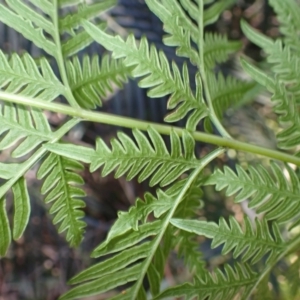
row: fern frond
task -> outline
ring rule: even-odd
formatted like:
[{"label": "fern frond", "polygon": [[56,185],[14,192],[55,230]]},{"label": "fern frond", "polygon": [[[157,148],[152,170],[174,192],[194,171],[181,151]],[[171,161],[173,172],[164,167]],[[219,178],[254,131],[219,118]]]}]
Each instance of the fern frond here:
[{"label": "fern frond", "polygon": [[251,28],[245,21],[241,21],[241,26],[243,31],[249,40],[260,47],[266,52],[267,56],[267,61],[273,65],[272,69],[278,81],[283,83],[287,85],[288,91],[299,94],[300,83],[294,78],[299,78],[300,74],[300,59],[297,55],[292,52],[290,47],[284,46],[281,40],[274,41],[260,33]]},{"label": "fern frond", "polygon": [[2,138],[0,142],[0,150],[6,149],[18,143],[21,139],[26,138],[19,144],[18,144],[12,153],[12,157],[19,157],[27,154],[43,142],[51,140],[53,135],[47,120],[43,113],[37,109],[32,108],[30,111],[25,107],[21,105],[15,107],[12,103],[3,104],[0,108],[0,134]]},{"label": "fern frond", "polygon": [[271,234],[266,220],[259,221],[257,218],[255,223],[256,227],[256,231],[254,233],[251,222],[247,216],[244,219],[244,225],[245,227],[244,232],[234,217],[230,217],[229,220],[230,227],[227,223],[224,218],[220,218],[219,225],[213,222],[179,219],[172,219],[171,223],[180,229],[195,233],[199,235],[202,235],[208,238],[213,239],[211,247],[214,248],[224,243],[222,254],[226,254],[234,249],[233,256],[236,258],[242,255],[242,260],[245,262],[251,259],[251,263],[253,264],[260,260],[265,255],[268,253],[268,261],[277,257],[285,247],[286,243],[281,236],[278,225],[274,222],[272,227],[274,236],[274,239]]},{"label": "fern frond", "polygon": [[237,173],[233,172],[230,168],[225,167],[223,172],[218,169],[209,177],[205,183],[207,185],[214,184],[218,191],[226,188],[226,195],[229,196],[236,194],[235,198],[235,202],[240,202],[249,198],[250,198],[248,206],[251,208],[256,208],[256,213],[265,213],[264,218],[268,220],[275,220],[280,223],[288,221],[299,214],[300,210],[299,194],[300,190],[300,184],[299,179],[294,170],[288,165],[285,166],[288,172],[291,181],[289,182],[282,173],[282,168],[273,162],[271,164],[271,168],[274,178],[274,180],[265,168],[260,165],[255,167],[250,166],[248,170],[249,174],[239,165],[236,165]]},{"label": "fern frond", "polygon": [[[62,43],[61,50],[62,48],[62,54],[64,58],[70,57],[92,44],[94,40],[93,39],[85,30],[78,30],[75,35],[68,36]],[[106,23],[102,22],[98,22],[100,23],[96,25],[102,30],[105,30],[106,26]]]},{"label": "fern frond", "polygon": [[116,5],[116,0],[102,0],[97,3],[91,4],[81,3],[75,7],[78,8],[76,9],[78,10],[72,13],[68,13],[65,17],[62,17],[59,21],[59,26],[60,32],[61,34],[65,32],[69,33],[69,34],[73,35],[75,34],[74,30],[78,28],[81,24],[82,19],[83,20],[89,20],[94,18],[98,16],[103,12],[111,8]]},{"label": "fern frond", "polygon": [[294,0],[288,0],[284,1],[276,0],[270,0],[269,3],[274,9],[277,17],[280,23],[280,30],[284,37],[285,44],[292,48],[296,51],[298,51],[300,47],[300,34],[299,36],[300,28],[300,8],[298,3]]},{"label": "fern frond", "polygon": [[284,85],[276,79],[274,80],[269,76],[262,71],[257,68],[244,60],[241,61],[244,70],[255,80],[259,83],[266,87],[273,95],[271,99],[275,103],[273,109],[279,116],[279,121],[283,128],[283,130],[277,134],[278,146],[283,149],[290,148],[294,147],[300,144],[300,117],[298,113],[298,107],[296,103],[295,98],[289,93]]},{"label": "fern frond", "polygon": [[217,63],[222,63],[227,61],[229,56],[242,48],[242,43],[238,41],[229,41],[227,36],[219,34],[213,33],[205,33],[204,42],[204,59],[205,67],[209,70],[214,68]]},{"label": "fern frond", "polygon": [[207,300],[222,299],[226,300],[239,299],[246,299],[248,294],[255,284],[259,276],[247,265],[236,264],[234,268],[227,264],[224,266],[225,272],[223,273],[220,269],[216,269],[213,274],[206,272],[195,278],[193,283],[184,283],[184,284],[169,288],[161,293],[160,295],[154,298],[154,300],[165,299],[168,297],[176,298],[182,296],[186,299],[189,300],[195,299],[195,297],[199,300]]},{"label": "fern frond", "polygon": [[210,95],[216,115],[221,119],[223,114],[228,108],[244,101],[242,100],[248,97],[246,95],[252,91],[256,84],[252,82],[246,82],[241,81],[234,77],[230,76],[224,77],[221,72],[216,75],[211,72],[207,72],[206,75],[208,87],[210,91]]},{"label": "fern frond", "polygon": [[[9,8],[0,3],[0,21],[10,27],[19,32],[27,39],[31,41],[38,47],[42,49],[50,55],[55,57],[57,52],[56,46],[53,40],[45,37],[45,33],[47,33],[53,37],[55,28],[49,18],[46,17],[39,14],[27,4],[20,0],[5,0]],[[45,0],[39,1],[29,1],[33,4],[36,4],[42,9],[46,10],[48,15],[52,18],[56,12],[56,8],[54,4],[50,2]]]},{"label": "fern frond", "polygon": [[78,57],[74,57],[72,61],[68,60],[66,64],[67,75],[69,80],[69,84],[73,94],[79,105],[84,108],[94,108],[101,105],[101,98],[105,97],[108,91],[112,92],[112,83],[121,88],[125,81],[126,83],[130,72],[130,68],[123,65],[122,61],[111,59],[106,55],[102,57],[100,66],[99,57],[95,55],[92,59],[88,56],[84,56],[81,67],[81,65]]},{"label": "fern frond", "polygon": [[16,54],[14,54],[8,59],[4,53],[0,49],[0,88],[5,91],[30,97],[39,97],[39,99],[47,101],[53,101],[58,95],[63,95],[65,91],[64,87],[54,74],[47,60],[43,58],[40,61],[40,70],[31,56],[26,53],[21,57]]},{"label": "fern frond", "polygon": [[5,179],[9,179],[13,177],[18,169],[19,165],[18,163],[0,163],[0,178]]},{"label": "fern frond", "polygon": [[84,147],[72,145],[53,144],[45,145],[47,149],[60,155],[88,163],[90,163],[91,173],[103,165],[102,175],[106,176],[116,169],[115,177],[118,178],[126,174],[129,181],[139,174],[138,179],[140,183],[150,177],[150,187],[158,184],[165,186],[171,183],[184,173],[197,167],[199,162],[195,157],[194,152],[194,140],[190,134],[186,131],[183,136],[183,150],[179,137],[174,130],[171,134],[171,152],[168,151],[162,138],[157,131],[150,127],[148,131],[150,142],[142,132],[136,129],[133,130],[135,142],[125,134],[121,132],[118,133],[119,140],[115,139],[111,140],[112,149],[109,149],[102,139],[97,139],[96,144],[96,150],[88,149]]},{"label": "fern frond", "polygon": [[190,111],[194,111],[191,117],[193,126],[199,122],[203,118],[207,115],[207,109],[202,96],[202,91],[199,84],[195,96],[190,88],[189,81],[188,69],[186,65],[183,66],[182,77],[176,63],[172,63],[172,73],[165,55],[162,51],[158,53],[155,47],[151,46],[150,49],[146,38],[142,38],[138,48],[134,39],[133,35],[129,35],[128,40],[124,41],[119,37],[113,37],[105,33],[90,22],[84,21],[83,25],[86,31],[99,43],[112,52],[114,58],[121,58],[125,57],[124,64],[129,67],[135,66],[132,72],[133,77],[146,76],[139,82],[139,86],[145,88],[151,88],[148,93],[149,97],[160,97],[172,94],[168,104],[168,109],[174,109],[176,106],[176,111],[164,119],[169,122],[175,122],[185,117]]},{"label": "fern frond", "polygon": [[85,196],[84,191],[77,186],[84,183],[82,178],[74,172],[82,169],[83,167],[81,163],[65,158],[63,158],[55,154],[50,153],[41,165],[37,173],[37,179],[44,179],[41,191],[42,194],[47,194],[45,201],[47,203],[54,202],[51,207],[50,214],[56,214],[53,220],[54,225],[61,222],[58,231],[60,232],[67,231],[66,239],[69,242],[71,246],[76,246],[81,242],[83,233],[84,231],[85,223],[81,220],[84,214],[80,209],[84,207],[85,203],[77,198]]},{"label": "fern frond", "polygon": [[162,2],[157,0],[153,1],[146,0],[147,5],[160,19],[164,25],[164,30],[169,34],[163,38],[164,44],[168,46],[173,46],[177,47],[176,54],[180,56],[186,57],[190,59],[192,63],[199,66],[199,56],[196,49],[191,46],[191,42],[190,38],[191,34],[196,42],[197,40],[197,30],[195,26],[190,23],[189,25],[192,30],[190,31],[185,29],[179,25],[179,18],[177,14],[173,14],[177,11],[181,11],[178,1],[171,1],[173,5],[170,5],[169,1],[164,1]]}]

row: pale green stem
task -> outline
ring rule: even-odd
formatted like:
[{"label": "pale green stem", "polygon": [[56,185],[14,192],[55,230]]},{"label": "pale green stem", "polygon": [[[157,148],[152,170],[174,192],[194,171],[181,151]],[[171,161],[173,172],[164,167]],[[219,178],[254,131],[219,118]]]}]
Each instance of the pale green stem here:
[{"label": "pale green stem", "polygon": [[[30,158],[21,164],[18,170],[14,176],[4,184],[0,187],[0,200],[7,192],[19,179],[20,178],[40,160],[48,151],[46,148],[42,147],[36,151]],[[72,119],[66,123],[59,129],[54,133],[54,136],[52,140],[47,143],[53,143],[57,142],[71,129],[81,120],[73,118],[75,119]]]},{"label": "pale green stem", "polygon": [[[37,99],[12,94],[0,91],[0,99],[10,102],[39,108],[79,118],[83,120],[90,121],[128,128],[136,128],[142,130],[147,130],[151,126],[161,134],[170,135],[171,131],[173,130],[181,136],[183,135],[184,129],[177,127],[149,122],[118,116],[112,114],[90,111],[82,109],[73,108],[67,105],[57,103],[41,101]],[[270,158],[300,166],[300,158],[292,155],[266,148],[261,147],[246,143],[241,142],[231,139],[196,131],[191,133],[195,140],[215,145],[260,155]]]},{"label": "pale green stem", "polygon": [[209,115],[210,119],[213,123],[221,135],[226,138],[232,138],[230,135],[223,126],[217,116],[214,109],[210,92],[207,82],[205,66],[204,59],[204,35],[203,14],[204,16],[203,0],[199,0],[198,3],[199,12],[198,25],[199,36],[198,45],[200,62],[199,69],[206,97],[205,97],[209,110]]},{"label": "pale green stem", "polygon": [[159,245],[170,223],[170,221],[176,211],[177,208],[192,184],[204,167],[208,165],[211,161],[217,157],[226,150],[222,148],[218,148],[206,156],[201,160],[198,168],[189,176],[188,180],[176,198],[173,204],[171,209],[167,215],[163,220],[162,228],[161,229],[159,235],[155,237],[155,241],[152,249],[153,249],[152,253],[147,256],[147,258],[143,264],[143,269],[142,267],[141,275],[138,280],[135,284],[135,288],[133,292],[133,299],[137,299],[137,295],[142,284],[145,276],[154,256]]},{"label": "pale green stem", "polygon": [[53,14],[53,21],[52,19],[55,29],[53,38],[55,43],[57,47],[56,58],[55,56],[58,65],[61,78],[63,83],[65,87],[65,91],[64,95],[68,101],[71,106],[75,108],[79,108],[80,107],[73,95],[70,88],[69,83],[66,72],[64,60],[62,53],[62,49],[60,37],[58,11],[59,13],[59,11],[57,3],[58,0],[53,0],[53,4],[57,12]]},{"label": "pale green stem", "polygon": [[280,255],[269,264],[263,271],[249,293],[248,297],[247,295],[247,300],[249,300],[250,299],[252,294],[256,289],[260,283],[261,282],[267,277],[265,276],[269,276],[270,271],[273,269],[278,262],[296,249],[299,249],[300,243],[300,235],[298,235],[292,240],[284,251],[280,253]]}]

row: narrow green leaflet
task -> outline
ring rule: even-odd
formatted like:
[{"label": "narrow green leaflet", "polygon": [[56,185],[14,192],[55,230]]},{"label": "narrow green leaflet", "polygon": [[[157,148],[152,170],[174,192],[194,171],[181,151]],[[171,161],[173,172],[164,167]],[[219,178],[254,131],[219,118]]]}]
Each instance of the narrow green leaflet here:
[{"label": "narrow green leaflet", "polygon": [[138,175],[139,183],[150,177],[150,187],[158,184],[165,186],[171,183],[184,173],[197,167],[199,163],[194,154],[194,140],[190,134],[186,131],[183,136],[183,146],[182,148],[179,136],[173,130],[171,133],[171,151],[169,152],[161,136],[151,126],[148,130],[149,140],[141,131],[134,129],[133,134],[135,141],[128,136],[121,132],[118,133],[118,139],[112,139],[111,144],[111,150],[102,139],[98,138],[96,142],[96,150],[87,149],[81,146],[57,144],[44,145],[49,150],[55,153],[74,159],[85,162],[90,163],[90,171],[92,172],[102,166],[102,176],[106,176],[116,169],[115,177],[118,178],[126,174],[128,181]]},{"label": "narrow green leaflet", "polygon": [[196,276],[193,283],[186,283],[169,288],[153,299],[154,300],[165,299],[171,296],[171,299],[183,296],[188,300],[193,300],[196,296],[198,300],[212,300],[219,299],[226,300],[239,299],[243,300],[246,299],[257,280],[259,276],[254,272],[253,272],[249,266],[245,265],[236,264],[234,268],[227,264],[224,266],[225,272],[223,273],[220,269],[216,269],[213,274],[206,272],[199,277]]},{"label": "narrow green leaflet", "polygon": [[224,171],[218,169],[211,175],[208,178],[204,184],[208,185],[215,184],[218,191],[226,188],[226,195],[230,196],[235,194],[235,202],[240,202],[250,198],[248,206],[251,208],[255,208],[257,213],[265,213],[264,218],[268,220],[276,220],[276,222],[282,223],[286,222],[300,214],[300,204],[299,199],[300,185],[299,178],[293,169],[287,165],[285,167],[289,175],[290,181],[285,177],[282,171],[282,167],[272,161],[271,167],[272,173],[271,175],[263,166],[259,165],[254,167],[250,166],[247,173],[240,165],[236,166],[237,172],[232,171],[229,167],[224,167]]},{"label": "narrow green leaflet", "polygon": [[283,1],[279,0],[269,0],[269,4],[273,7],[276,13],[278,19],[280,23],[279,27],[281,32],[284,36],[284,43],[292,48],[296,51],[298,51],[300,47],[300,40],[299,36],[300,28],[300,9],[299,2],[292,0],[287,0]]},{"label": "narrow green leaflet", "polygon": [[238,80],[237,78],[230,76],[224,77],[221,72],[216,75],[210,71],[206,73],[207,82],[210,93],[211,98],[215,112],[218,118],[222,119],[224,113],[227,109],[245,101],[249,96],[254,96],[254,87],[257,85],[253,82],[249,82]]},{"label": "narrow green leaflet", "polygon": [[65,94],[65,89],[64,87],[54,74],[47,60],[43,58],[40,61],[40,69],[37,65],[33,58],[29,54],[25,53],[24,55],[20,56],[15,53],[8,58],[0,49],[0,88],[5,91],[30,97],[38,97],[40,100],[51,101],[60,95]]},{"label": "narrow green leaflet", "polygon": [[142,80],[138,83],[141,88],[151,88],[148,92],[149,97],[162,97],[171,94],[171,98],[168,104],[168,109],[177,109],[173,111],[172,119],[169,115],[165,120],[168,122],[174,122],[183,118],[191,111],[197,114],[197,118],[195,118],[194,123],[198,122],[207,115],[207,109],[202,96],[199,95],[202,91],[198,83],[199,88],[195,96],[190,87],[188,69],[186,65],[183,66],[182,75],[176,64],[172,61],[172,72],[165,54],[161,51],[158,52],[154,46],[149,47],[147,39],[143,37],[138,47],[133,35],[129,35],[125,42],[118,36],[114,37],[105,33],[88,21],[83,21],[83,25],[86,31],[99,43],[112,52],[114,58],[125,58],[124,63],[127,67],[134,66],[132,73],[133,77],[139,77],[144,76]]},{"label": "narrow green leaflet", "polygon": [[21,237],[27,225],[29,219],[30,213],[30,200],[25,179],[22,177],[13,185],[12,190],[14,198],[14,215],[13,222],[14,220],[13,227],[13,239],[17,239]]},{"label": "narrow green leaflet", "polygon": [[0,106],[0,135],[3,137],[0,142],[0,150],[5,149],[14,145],[23,138],[24,138],[16,147],[12,153],[12,157],[18,157],[26,155],[44,141],[50,141],[53,135],[47,120],[43,113],[37,109],[28,110],[26,107],[19,105],[15,107],[12,103],[7,103]]},{"label": "narrow green leaflet", "polygon": [[3,179],[9,179],[15,176],[17,169],[18,171],[19,165],[18,163],[1,163],[0,161],[0,178]]},{"label": "narrow green leaflet", "polygon": [[77,11],[73,13],[69,13],[64,17],[60,19],[59,24],[60,32],[62,33],[67,32],[71,34],[75,34],[74,30],[78,28],[81,24],[82,19],[83,20],[89,20],[94,18],[98,16],[103,12],[111,8],[116,4],[116,0],[98,0],[97,3],[88,4],[84,3],[80,3],[80,4],[76,6],[77,10]]},{"label": "narrow green leaflet", "polygon": [[60,223],[58,231],[60,232],[67,231],[66,239],[70,244],[72,246],[77,246],[81,242],[86,224],[82,220],[84,213],[81,209],[86,205],[80,198],[86,195],[84,191],[78,186],[84,184],[82,177],[74,171],[82,170],[83,166],[79,162],[58,156],[58,155],[51,153],[46,158],[41,165],[38,171],[37,176],[38,179],[44,179],[41,191],[42,194],[47,194],[44,201],[47,203],[52,203],[50,210],[50,214],[55,214],[53,221],[54,224]]},{"label": "narrow green leaflet", "polygon": [[282,252],[286,244],[281,235],[279,228],[276,223],[273,223],[273,232],[276,238],[273,238],[269,230],[267,222],[256,219],[255,225],[257,230],[253,230],[251,222],[248,217],[244,217],[244,225],[245,227],[244,232],[234,217],[229,217],[229,227],[224,218],[220,218],[219,225],[213,222],[193,220],[176,219],[172,219],[171,223],[178,228],[201,235],[213,240],[211,247],[214,248],[222,244],[224,244],[222,251],[224,255],[234,250],[233,254],[234,258],[241,256],[243,261],[245,262],[251,259],[251,264],[255,263],[268,253],[268,260],[271,260],[277,257],[280,252]]},{"label": "narrow green leaflet", "polygon": [[11,231],[10,229],[8,217],[6,211],[6,202],[5,198],[1,198],[0,201],[0,247],[0,256],[5,256],[6,253],[11,241]]},{"label": "narrow green leaflet", "polygon": [[131,68],[124,66],[121,60],[110,59],[108,55],[103,56],[100,63],[99,60],[99,56],[95,55],[91,58],[88,55],[84,56],[81,64],[78,57],[74,57],[72,60],[68,60],[66,64],[67,75],[69,80],[69,84],[73,94],[79,105],[84,108],[94,108],[102,104],[101,100],[107,96],[107,92],[113,92],[112,84],[113,84],[122,89],[123,83],[127,82],[130,71]]},{"label": "narrow green leaflet", "polygon": [[230,55],[241,49],[242,45],[241,41],[229,41],[225,35],[214,33],[206,32],[204,38],[204,48],[203,46],[204,54],[204,59],[205,67],[209,70],[214,68],[217,63],[222,63],[227,61]]},{"label": "narrow green leaflet", "polygon": [[[0,21],[19,32],[27,39],[33,42],[40,48],[52,56],[56,56],[57,51],[55,43],[46,37],[41,27],[36,28],[31,19],[32,17],[36,16],[36,13],[32,14],[30,13],[31,9],[20,0],[15,0],[13,1],[9,1],[9,5],[11,9],[8,8],[2,4],[0,4]],[[41,25],[45,28],[49,29],[49,21],[44,17],[41,16],[33,19],[37,26]],[[23,15],[19,15],[13,11],[19,11],[21,6],[27,6],[26,10],[22,9],[21,11]],[[52,3],[52,13],[54,10],[56,14],[56,9]]]}]

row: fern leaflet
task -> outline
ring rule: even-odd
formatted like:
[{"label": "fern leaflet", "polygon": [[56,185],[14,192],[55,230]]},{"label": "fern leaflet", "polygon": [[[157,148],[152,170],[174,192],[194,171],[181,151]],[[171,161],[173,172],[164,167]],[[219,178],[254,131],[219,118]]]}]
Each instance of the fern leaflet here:
[{"label": "fern leaflet", "polygon": [[244,217],[244,224],[245,226],[244,233],[235,218],[230,217],[229,221],[230,227],[224,219],[225,218],[220,218],[219,225],[213,222],[193,220],[175,219],[170,220],[172,224],[180,229],[195,233],[213,239],[211,247],[214,248],[224,243],[224,246],[222,250],[222,254],[226,254],[234,249],[233,256],[236,258],[241,255],[244,262],[251,260],[252,265],[257,262],[267,253],[269,253],[268,261],[277,257],[282,251],[286,245],[280,233],[279,228],[276,223],[273,223],[273,231],[275,238],[273,238],[268,228],[268,225],[266,221],[260,221],[256,218],[256,232],[253,231],[251,223],[248,217]]},{"label": "fern leaflet", "polygon": [[[49,150],[60,155],[88,163],[90,163],[90,171],[93,172],[101,166],[103,166],[102,173],[104,177],[116,169],[115,177],[118,178],[127,173],[127,179],[130,180],[139,174],[138,179],[140,183],[150,177],[150,187],[159,184],[163,186],[170,184],[186,171],[193,170],[198,166],[198,162],[194,154],[194,141],[190,134],[186,131],[183,137],[183,150],[178,136],[173,130],[171,134],[171,153],[169,153],[161,136],[151,127],[147,130],[151,140],[151,144],[140,130],[133,130],[133,134],[135,138],[137,145],[128,136],[123,133],[118,133],[119,142],[116,138],[111,141],[112,149],[109,149],[103,140],[97,138],[96,145],[96,150],[88,149],[82,146],[55,144],[44,146]],[[85,156],[81,155],[85,152]]]},{"label": "fern leaflet", "polygon": [[82,169],[83,167],[80,163],[66,158],[62,158],[52,153],[51,152],[41,165],[38,171],[37,176],[38,179],[44,179],[41,191],[42,195],[47,193],[45,200],[46,203],[54,202],[51,207],[50,212],[52,214],[57,213],[53,220],[54,225],[61,222],[58,232],[62,232],[67,230],[67,234],[66,238],[71,246],[76,246],[81,242],[85,224],[81,219],[83,216],[83,211],[79,209],[85,206],[84,202],[77,198],[85,196],[84,191],[77,186],[83,184],[83,178],[74,172]]},{"label": "fern leaflet", "polygon": [[98,105],[101,105],[101,98],[105,97],[108,89],[112,93],[112,84],[114,84],[121,88],[123,83],[127,81],[127,77],[131,69],[124,66],[121,61],[111,59],[107,56],[103,56],[101,60],[101,67],[99,64],[99,57],[95,55],[91,60],[89,56],[84,56],[82,66],[77,56],[71,60],[67,61],[66,66],[70,87],[75,98],[80,106],[84,108],[94,108]]},{"label": "fern leaflet", "polygon": [[227,188],[226,195],[230,196],[236,193],[235,202],[240,202],[250,197],[251,199],[248,206],[252,208],[256,208],[257,213],[265,213],[265,218],[269,220],[275,220],[280,223],[288,221],[299,214],[300,210],[299,196],[300,186],[299,178],[292,169],[292,168],[287,165],[286,166],[291,182],[290,182],[285,178],[279,165],[274,163],[271,164],[271,169],[275,179],[272,178],[266,169],[259,165],[255,167],[250,166],[248,170],[250,174],[247,174],[240,165],[236,165],[237,173],[233,172],[230,168],[225,167],[223,172],[220,170],[216,170],[207,180],[204,184],[215,184],[217,190],[222,190],[223,188]]},{"label": "fern leaflet", "polygon": [[134,39],[133,35],[129,35],[125,43],[120,37],[113,37],[105,33],[90,22],[84,21],[83,25],[87,32],[99,43],[112,52],[114,58],[121,58],[125,57],[124,64],[129,67],[135,66],[132,72],[133,77],[139,77],[148,75],[139,82],[139,86],[145,88],[151,88],[148,93],[149,97],[160,97],[171,94],[171,98],[168,104],[168,109],[172,109],[177,106],[176,111],[166,117],[165,121],[172,122],[177,121],[185,117],[189,111],[194,110],[193,121],[191,127],[195,127],[199,121],[207,115],[207,109],[201,95],[202,94],[201,85],[197,83],[198,89],[195,96],[191,90],[189,83],[189,78],[187,66],[183,65],[183,79],[176,64],[172,63],[172,73],[165,55],[162,51],[158,53],[155,47],[149,46],[146,38],[142,38],[138,48]]},{"label": "fern leaflet", "polygon": [[231,300],[236,298],[234,297],[240,297],[237,299],[246,299],[247,295],[257,281],[258,275],[254,272],[247,265],[243,266],[237,263],[234,268],[227,264],[224,266],[225,274],[217,268],[213,274],[206,272],[195,278],[193,283],[187,283],[169,288],[153,299],[155,300],[165,299],[169,297],[175,298],[176,297],[185,296],[185,299],[190,300],[197,298],[199,300],[211,300],[218,299]]}]

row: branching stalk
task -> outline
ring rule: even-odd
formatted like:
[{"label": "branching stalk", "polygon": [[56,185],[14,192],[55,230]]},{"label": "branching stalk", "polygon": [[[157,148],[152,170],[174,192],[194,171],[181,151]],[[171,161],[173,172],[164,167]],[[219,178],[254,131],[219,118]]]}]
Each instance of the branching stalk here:
[{"label": "branching stalk", "polygon": [[[38,108],[55,112],[79,118],[83,120],[101,123],[128,128],[136,128],[142,130],[147,130],[150,125],[161,134],[170,135],[172,129],[182,137],[184,129],[177,127],[133,119],[132,118],[122,117],[111,114],[91,111],[77,108],[73,108],[67,105],[51,102],[39,101],[36,99],[4,92],[0,92],[0,99],[10,102]],[[196,131],[191,133],[195,140],[215,145],[217,146],[229,148],[264,156],[273,159],[294,164],[300,166],[300,158],[292,155],[258,146],[247,143],[237,141],[232,139]]]},{"label": "branching stalk", "polygon": [[209,89],[207,82],[205,66],[204,59],[204,26],[203,22],[204,18],[204,7],[203,0],[198,0],[199,13],[198,25],[199,35],[198,45],[200,62],[199,69],[204,89],[206,101],[209,108],[208,112],[211,120],[219,132],[223,137],[231,139],[230,135],[223,126],[217,116],[214,109]]}]

